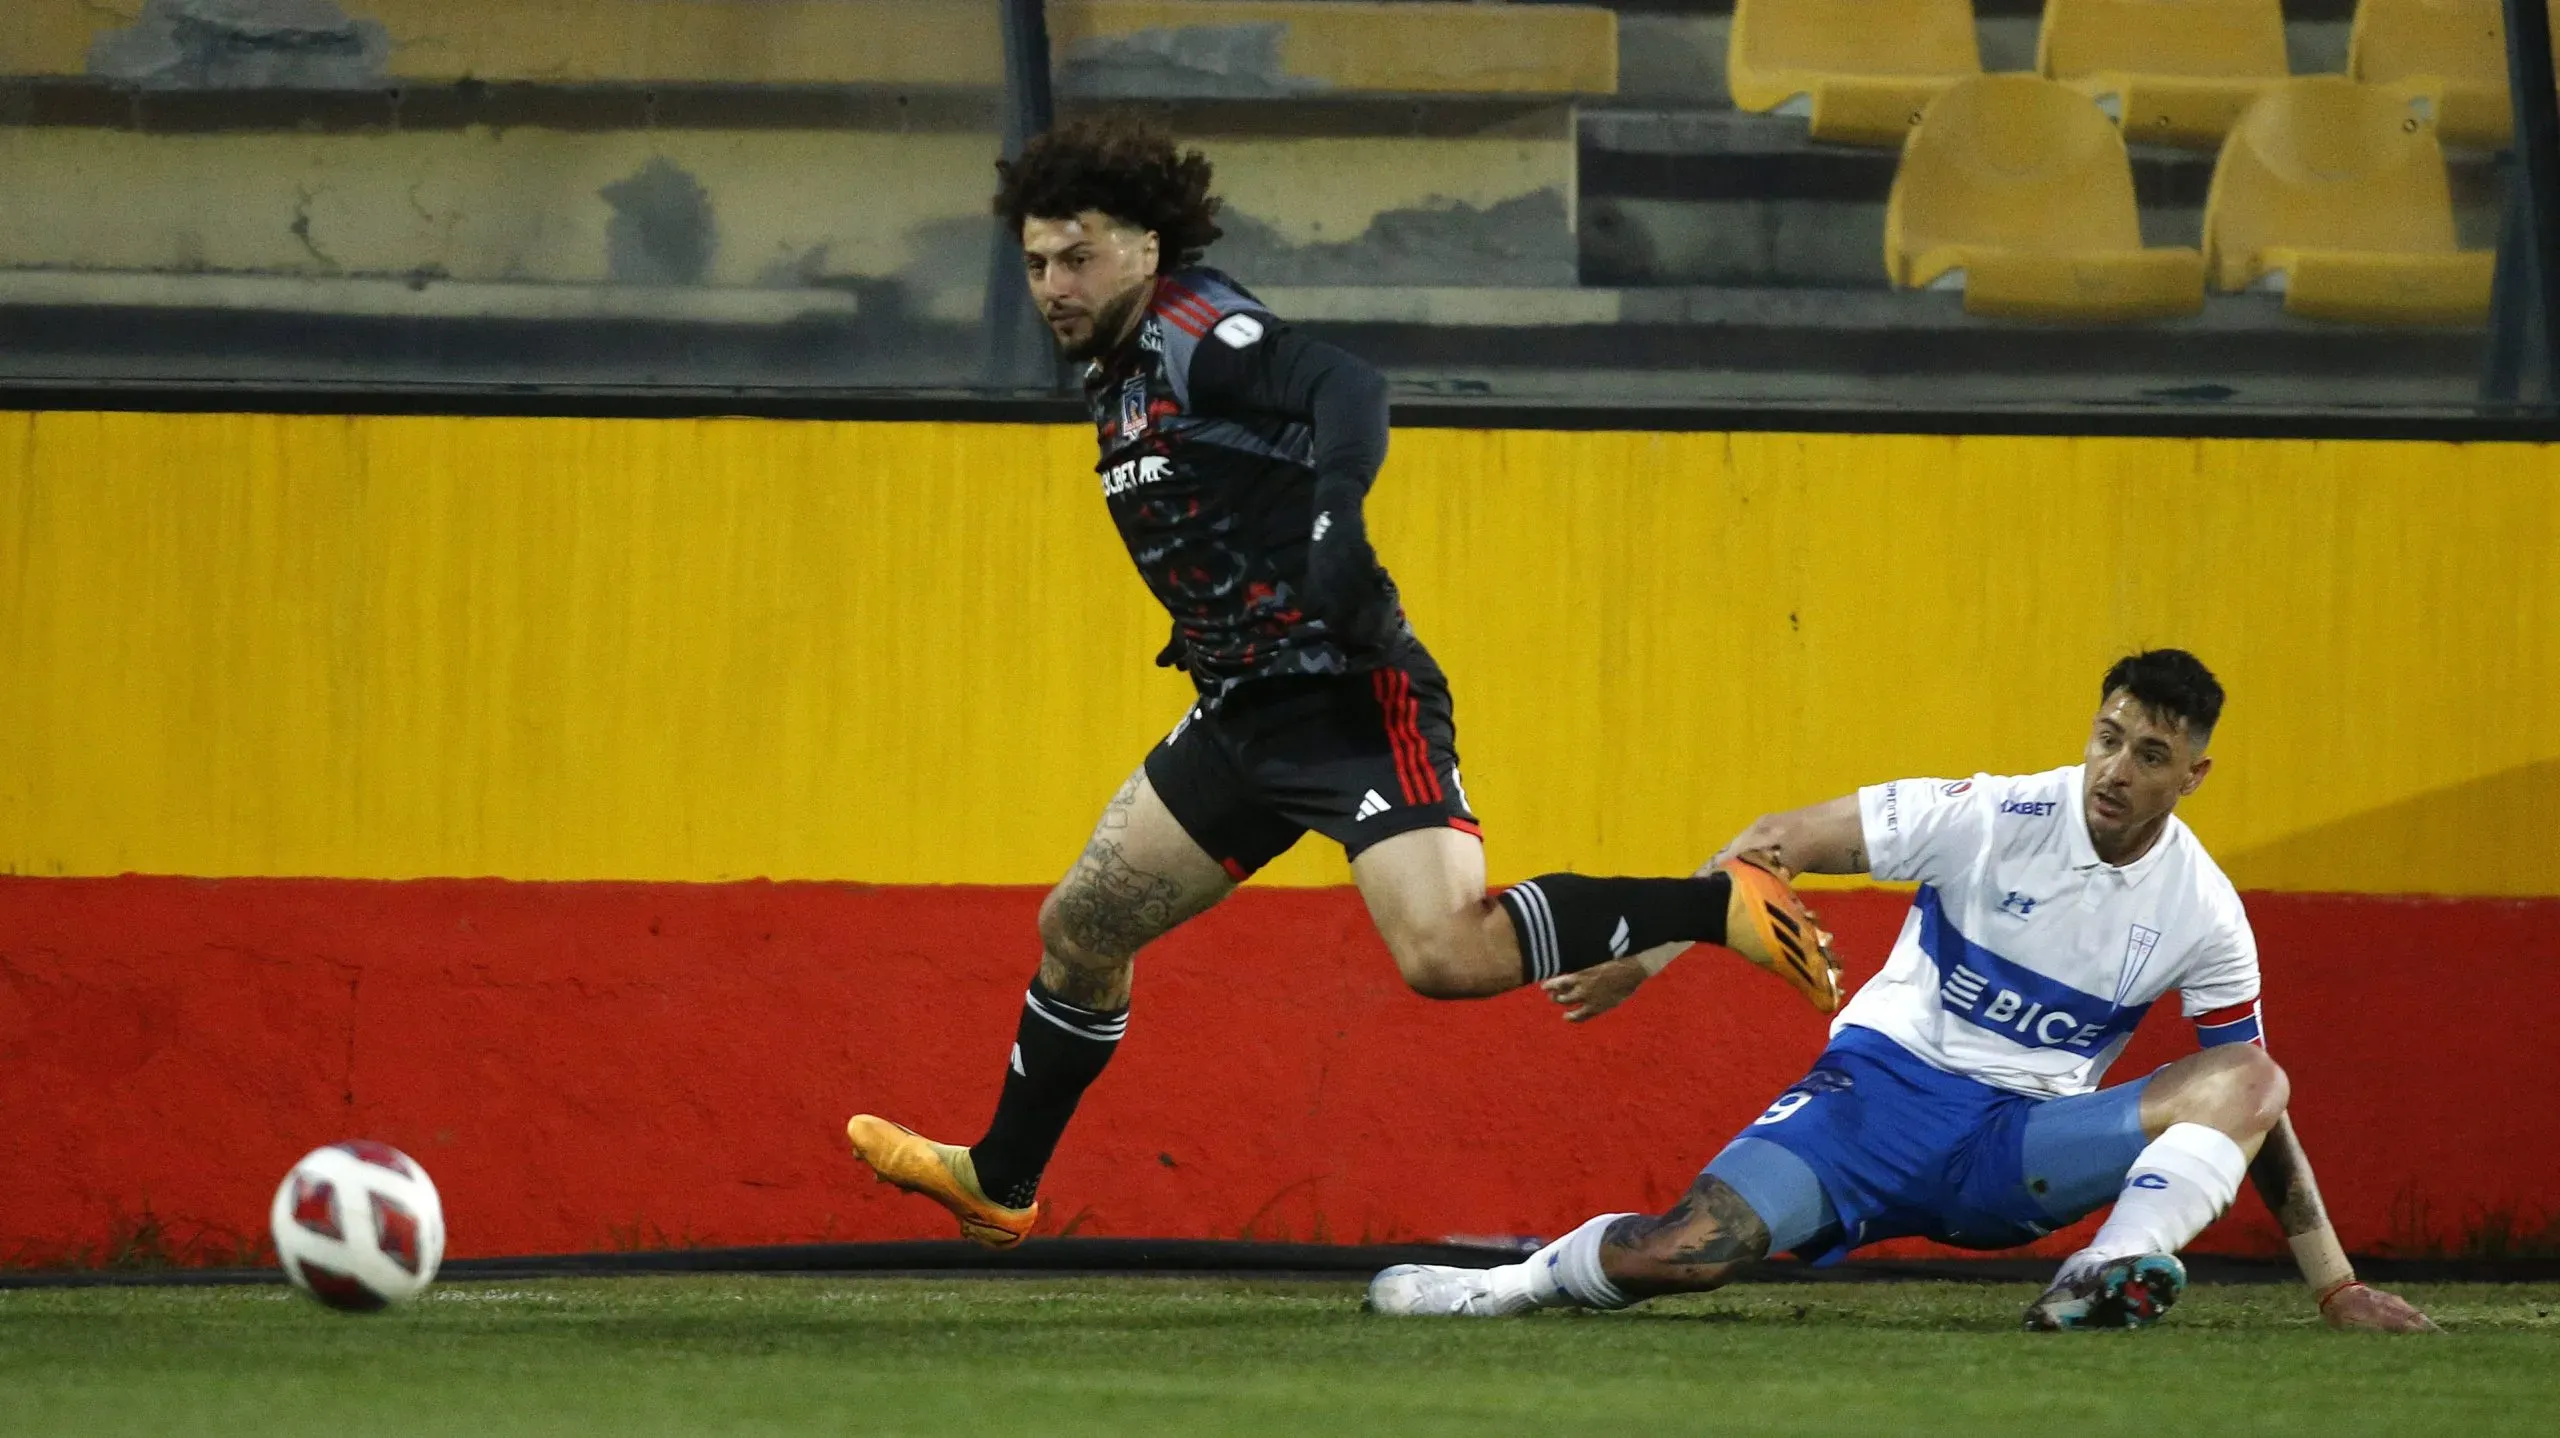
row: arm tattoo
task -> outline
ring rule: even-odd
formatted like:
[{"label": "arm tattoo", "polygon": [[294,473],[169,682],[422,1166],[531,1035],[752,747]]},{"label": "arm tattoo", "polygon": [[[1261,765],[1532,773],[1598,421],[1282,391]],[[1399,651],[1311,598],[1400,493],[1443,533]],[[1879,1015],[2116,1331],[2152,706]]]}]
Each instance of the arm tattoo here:
[{"label": "arm tattoo", "polygon": [[1731,1265],[1754,1262],[1767,1256],[1771,1237],[1764,1223],[1735,1190],[1718,1178],[1704,1176],[1668,1213],[1657,1217],[1631,1216],[1610,1227],[1606,1242],[1635,1252],[1658,1263],[1683,1266]]},{"label": "arm tattoo", "polygon": [[2288,1238],[2315,1231],[2328,1223],[2325,1208],[2288,1115],[2268,1135],[2249,1172],[2254,1185]]}]

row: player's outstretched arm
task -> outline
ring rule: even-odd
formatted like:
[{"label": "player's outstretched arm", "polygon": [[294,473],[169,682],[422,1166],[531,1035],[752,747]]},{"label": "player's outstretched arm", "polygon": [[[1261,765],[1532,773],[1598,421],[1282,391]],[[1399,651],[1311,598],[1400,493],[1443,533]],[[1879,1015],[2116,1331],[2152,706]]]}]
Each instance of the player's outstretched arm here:
[{"label": "player's outstretched arm", "polygon": [[[1868,867],[1858,796],[1854,794],[1824,803],[1759,818],[1696,873],[1701,878],[1738,853],[1755,855],[1788,875],[1807,872],[1834,874],[1865,873]],[[1618,1006],[1690,946],[1667,945],[1544,981],[1542,988],[1570,1022],[1585,1022]]]},{"label": "player's outstretched arm", "polygon": [[2314,1291],[2323,1317],[2332,1327],[2344,1330],[2403,1333],[2435,1331],[2435,1326],[2421,1311],[2395,1295],[2359,1282],[2328,1218],[2307,1159],[2287,1115],[2270,1131],[2250,1169],[2251,1179],[2285,1233],[2308,1286]]},{"label": "player's outstretched arm", "polygon": [[1761,855],[1788,873],[1857,874],[1870,871],[1859,799],[1855,793],[1827,802],[1758,818],[1698,871],[1702,874],[1729,858],[1745,853]]}]

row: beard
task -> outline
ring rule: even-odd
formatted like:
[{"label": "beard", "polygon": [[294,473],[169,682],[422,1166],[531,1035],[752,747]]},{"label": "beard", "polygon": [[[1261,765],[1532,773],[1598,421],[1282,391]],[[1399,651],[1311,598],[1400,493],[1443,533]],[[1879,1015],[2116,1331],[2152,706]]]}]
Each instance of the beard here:
[{"label": "beard", "polygon": [[1083,340],[1073,343],[1059,341],[1060,350],[1066,359],[1080,363],[1096,360],[1115,348],[1130,327],[1129,321],[1151,292],[1152,284],[1142,281],[1108,302],[1095,314],[1091,327]]}]

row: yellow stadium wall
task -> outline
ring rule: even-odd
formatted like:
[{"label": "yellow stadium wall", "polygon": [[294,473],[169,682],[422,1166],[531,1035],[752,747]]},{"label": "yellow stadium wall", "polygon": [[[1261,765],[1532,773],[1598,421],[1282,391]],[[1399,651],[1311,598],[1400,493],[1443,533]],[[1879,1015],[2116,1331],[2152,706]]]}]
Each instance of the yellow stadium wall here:
[{"label": "yellow stadium wall", "polygon": [[[1109,790],[1183,708],[1183,683],[1147,665],[1162,626],[1120,552],[1090,477],[1090,435],[1072,426],[46,414],[0,417],[0,870],[28,875],[170,874],[1027,884],[1055,876]],[[2178,643],[2204,655],[2232,691],[2216,774],[2188,812],[2242,888],[2512,896],[2560,894],[2560,792],[2560,452],[2522,445],[1414,430],[1398,433],[1373,522],[1419,628],[1454,678],[1469,791],[1486,817],[1497,879],[1559,868],[1661,872],[1693,864],[1755,813],[1901,774],[2033,769],[2071,760],[2103,665],[2131,647]],[[1280,885],[1340,883],[1340,855],[1309,844],[1269,872]]]},{"label": "yellow stadium wall", "polygon": [[[255,1249],[273,1176],[314,1144],[361,1133],[401,1145],[436,1173],[460,1254],[542,1253],[629,1245],[948,1237],[936,1211],[856,1179],[839,1135],[854,1106],[963,1138],[984,1121],[1031,959],[1034,908],[1108,792],[1185,706],[1184,685],[1147,663],[1163,633],[1104,516],[1081,427],[49,414],[0,414],[0,1264],[93,1259],[155,1234],[182,1259],[230,1262]],[[2068,763],[2108,660],[2139,644],[2194,646],[2232,687],[2217,773],[2189,813],[2244,888],[2265,959],[2270,1029],[2340,1232],[2358,1252],[2457,1252],[2553,1221],[2548,1107],[2447,1103],[2449,1074],[2471,1093],[2534,1093],[2559,1042],[2560,890],[2547,816],[2560,806],[2560,458],[2521,446],[1403,431],[1375,501],[1376,531],[1457,691],[1470,792],[1488,821],[1493,872],[1685,870],[1755,813],[1889,776]],[[1053,1227],[1110,1236],[1369,1238],[1558,1232],[1594,1210],[1660,1206],[1817,1051],[1821,1022],[1765,975],[1699,957],[1598,1026],[1570,1027],[1533,996],[1447,1006],[1405,992],[1328,848],[1308,843],[1248,892],[1147,951],[1139,1019],[1049,1174]],[[1876,889],[1823,896],[1853,981],[1875,972],[1907,902]],[[2211,1251],[2282,1255],[2281,1235],[2251,1200],[2204,1239]],[[2118,1072],[2138,1074],[2193,1042],[2163,1005]],[[2448,982],[2485,957],[2497,982]]]}]

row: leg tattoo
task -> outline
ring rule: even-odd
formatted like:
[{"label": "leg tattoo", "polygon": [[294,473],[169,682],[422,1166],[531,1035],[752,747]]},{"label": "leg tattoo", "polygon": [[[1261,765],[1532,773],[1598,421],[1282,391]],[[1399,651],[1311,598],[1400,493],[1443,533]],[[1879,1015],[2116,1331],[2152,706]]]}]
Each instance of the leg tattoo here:
[{"label": "leg tattoo", "polygon": [[1231,886],[1219,875],[1214,883],[1184,882],[1179,873],[1162,872],[1132,857],[1129,831],[1141,792],[1141,777],[1133,774],[1105,809],[1084,852],[1052,896],[1042,916],[1043,980],[1061,999],[1088,1007],[1111,1007],[1126,1003],[1130,962],[1141,948],[1217,901]]},{"label": "leg tattoo", "polygon": [[1043,1171],[1085,1090],[1106,1066],[1128,1023],[1133,957],[1141,947],[1223,895],[1224,886],[1183,885],[1178,873],[1154,873],[1131,859],[1131,829],[1143,784],[1133,774],[1106,808],[1083,855],[1043,908],[1040,921],[1043,950],[1038,979],[1026,997],[996,1114],[972,1154],[978,1178],[989,1197],[1017,1209],[1033,1201]]},{"label": "leg tattoo", "polygon": [[1053,900],[1049,936],[1091,968],[1124,966],[1140,948],[1191,915],[1179,883],[1172,877],[1142,869],[1127,858],[1124,839],[1139,792],[1139,778],[1134,774],[1107,806],[1090,841]]},{"label": "leg tattoo", "polygon": [[1770,1234],[1760,1216],[1726,1183],[1711,1176],[1702,1179],[1668,1213],[1655,1217],[1633,1216],[1617,1221],[1605,1237],[1604,1256],[1610,1277],[1631,1296],[1719,1287],[1769,1253]]},{"label": "leg tattoo", "polygon": [[1126,962],[1144,945],[1188,916],[1180,908],[1180,886],[1171,878],[1143,871],[1128,861],[1119,842],[1097,835],[1080,857],[1058,897],[1053,914],[1061,938],[1081,955]]}]

